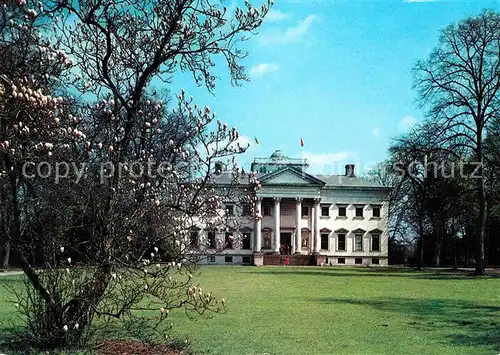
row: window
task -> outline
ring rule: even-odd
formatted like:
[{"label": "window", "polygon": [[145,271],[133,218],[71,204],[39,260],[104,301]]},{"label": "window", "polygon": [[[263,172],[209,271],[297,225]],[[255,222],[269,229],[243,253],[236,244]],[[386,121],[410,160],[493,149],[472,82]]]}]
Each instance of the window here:
[{"label": "window", "polygon": [[242,243],[242,249],[251,249],[250,243],[251,239],[251,233],[249,232],[245,232],[244,234],[243,232]]},{"label": "window", "polygon": [[265,166],[261,166],[259,169],[259,173],[266,173],[266,167]]},{"label": "window", "polygon": [[355,258],[355,264],[362,264],[362,258]]},{"label": "window", "polygon": [[338,264],[345,264],[345,258],[338,258]]},{"label": "window", "polygon": [[338,213],[339,217],[346,217],[346,207],[344,206],[340,207],[339,206]]},{"label": "window", "polygon": [[233,249],[233,240],[234,242],[233,236],[231,232],[226,232],[225,235],[225,248],[229,249]]},{"label": "window", "polygon": [[198,247],[198,231],[194,230],[190,232],[190,241],[189,245],[194,248]]},{"label": "window", "polygon": [[209,248],[214,248],[216,247],[215,243],[215,239],[216,235],[215,236],[215,231],[208,231],[208,242]]},{"label": "window", "polygon": [[242,263],[247,264],[251,263],[250,262],[250,257],[248,256],[243,256],[242,259]]},{"label": "window", "polygon": [[302,206],[302,217],[308,217],[309,215],[309,207],[307,206]]},{"label": "window", "polygon": [[328,242],[329,240],[329,234],[325,233],[322,233],[321,236],[321,249],[324,250],[328,250],[329,248]]},{"label": "window", "polygon": [[234,206],[232,205],[226,205],[226,212],[228,216],[234,216]]},{"label": "window", "polygon": [[248,204],[244,204],[242,207],[242,216],[250,216],[251,214],[251,206]]},{"label": "window", "polygon": [[355,216],[358,217],[363,217],[363,207],[356,207],[356,212]]},{"label": "window", "polygon": [[355,234],[355,251],[361,251],[363,250],[363,246],[362,239],[363,235],[361,234]]},{"label": "window", "polygon": [[231,256],[225,256],[225,263],[232,263],[233,261],[233,257]]},{"label": "window", "polygon": [[380,218],[380,207],[373,207],[372,210],[372,216],[376,218]]},{"label": "window", "polygon": [[324,217],[328,217],[329,215],[329,210],[330,210],[329,206],[321,206],[321,216]]},{"label": "window", "polygon": [[379,265],[379,259],[377,258],[373,258],[372,260],[372,264]]},{"label": "window", "polygon": [[372,240],[371,247],[372,251],[380,251],[380,236],[378,235],[372,235]]},{"label": "window", "polygon": [[263,215],[266,216],[272,216],[272,207],[269,205],[265,205],[263,208]]},{"label": "window", "polygon": [[339,234],[338,237],[338,250],[343,251],[347,250],[346,249],[346,235],[344,234]]},{"label": "window", "polygon": [[207,261],[212,263],[215,262],[215,256],[208,256]]},{"label": "window", "polygon": [[214,166],[215,174],[219,175],[222,172],[223,168],[222,164],[219,162],[215,163]]}]

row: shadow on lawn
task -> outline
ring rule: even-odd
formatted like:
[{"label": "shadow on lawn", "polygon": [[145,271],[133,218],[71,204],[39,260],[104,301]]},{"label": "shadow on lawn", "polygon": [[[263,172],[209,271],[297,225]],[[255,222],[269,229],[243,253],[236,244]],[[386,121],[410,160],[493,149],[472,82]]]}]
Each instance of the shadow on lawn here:
[{"label": "shadow on lawn", "polygon": [[[360,300],[344,298],[330,298],[316,299],[317,302],[357,305],[372,308],[386,312],[395,312],[405,314],[414,321],[406,322],[406,326],[427,331],[447,331],[446,340],[455,345],[476,347],[478,346],[490,348],[498,353],[500,349],[500,306],[493,306],[479,305],[471,302],[460,300],[414,299],[389,297],[380,299],[364,299]],[[389,328],[392,324],[384,324]]]},{"label": "shadow on lawn", "polygon": [[411,279],[446,280],[470,280],[490,278],[500,278],[500,274],[491,274],[479,277],[474,276],[472,271],[446,269],[417,271],[405,268],[396,269],[388,268],[330,268],[283,268],[278,267],[255,271],[251,271],[252,274],[271,274],[320,276],[339,277],[352,277],[354,272],[359,276],[390,277],[401,277]]}]

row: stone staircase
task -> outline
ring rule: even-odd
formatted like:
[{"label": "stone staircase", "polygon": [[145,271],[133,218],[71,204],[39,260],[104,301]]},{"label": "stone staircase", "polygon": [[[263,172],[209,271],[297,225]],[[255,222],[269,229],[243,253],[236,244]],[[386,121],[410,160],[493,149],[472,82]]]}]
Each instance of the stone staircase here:
[{"label": "stone staircase", "polygon": [[[299,266],[316,265],[316,261],[314,255],[304,255],[299,254],[295,255],[289,255],[289,266]],[[280,258],[286,257],[286,255],[272,254],[265,254],[263,263],[267,266],[269,265],[273,265],[280,266]]]}]

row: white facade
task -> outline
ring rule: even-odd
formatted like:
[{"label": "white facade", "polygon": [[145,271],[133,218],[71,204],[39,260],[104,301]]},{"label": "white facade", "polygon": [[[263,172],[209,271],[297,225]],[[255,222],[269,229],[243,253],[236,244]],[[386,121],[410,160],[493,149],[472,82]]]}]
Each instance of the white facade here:
[{"label": "white facade", "polygon": [[[257,193],[256,209],[263,217],[244,224],[239,233],[249,238],[233,248],[226,248],[217,254],[202,259],[201,263],[216,264],[250,264],[261,265],[266,262],[266,255],[275,254],[283,254],[290,255],[292,266],[295,255],[312,255],[317,265],[361,265],[386,266],[388,262],[388,204],[387,199],[390,189],[375,184],[355,177],[353,164],[346,166],[346,175],[312,175],[305,172],[307,165],[305,161],[286,158],[277,150],[268,160],[256,159],[251,169],[256,172],[262,187]],[[231,211],[237,219],[242,213],[242,207],[229,204],[225,207]],[[209,238],[208,231],[199,230],[200,244],[207,245]],[[224,238],[226,232],[216,232],[218,237]]]}]

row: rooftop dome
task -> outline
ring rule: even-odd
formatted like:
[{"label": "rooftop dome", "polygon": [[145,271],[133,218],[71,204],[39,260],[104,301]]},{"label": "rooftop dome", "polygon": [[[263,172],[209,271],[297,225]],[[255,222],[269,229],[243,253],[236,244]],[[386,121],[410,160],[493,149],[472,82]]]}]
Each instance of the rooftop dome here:
[{"label": "rooftop dome", "polygon": [[285,160],[289,158],[285,156],[281,150],[276,150],[270,157],[271,160]]}]

